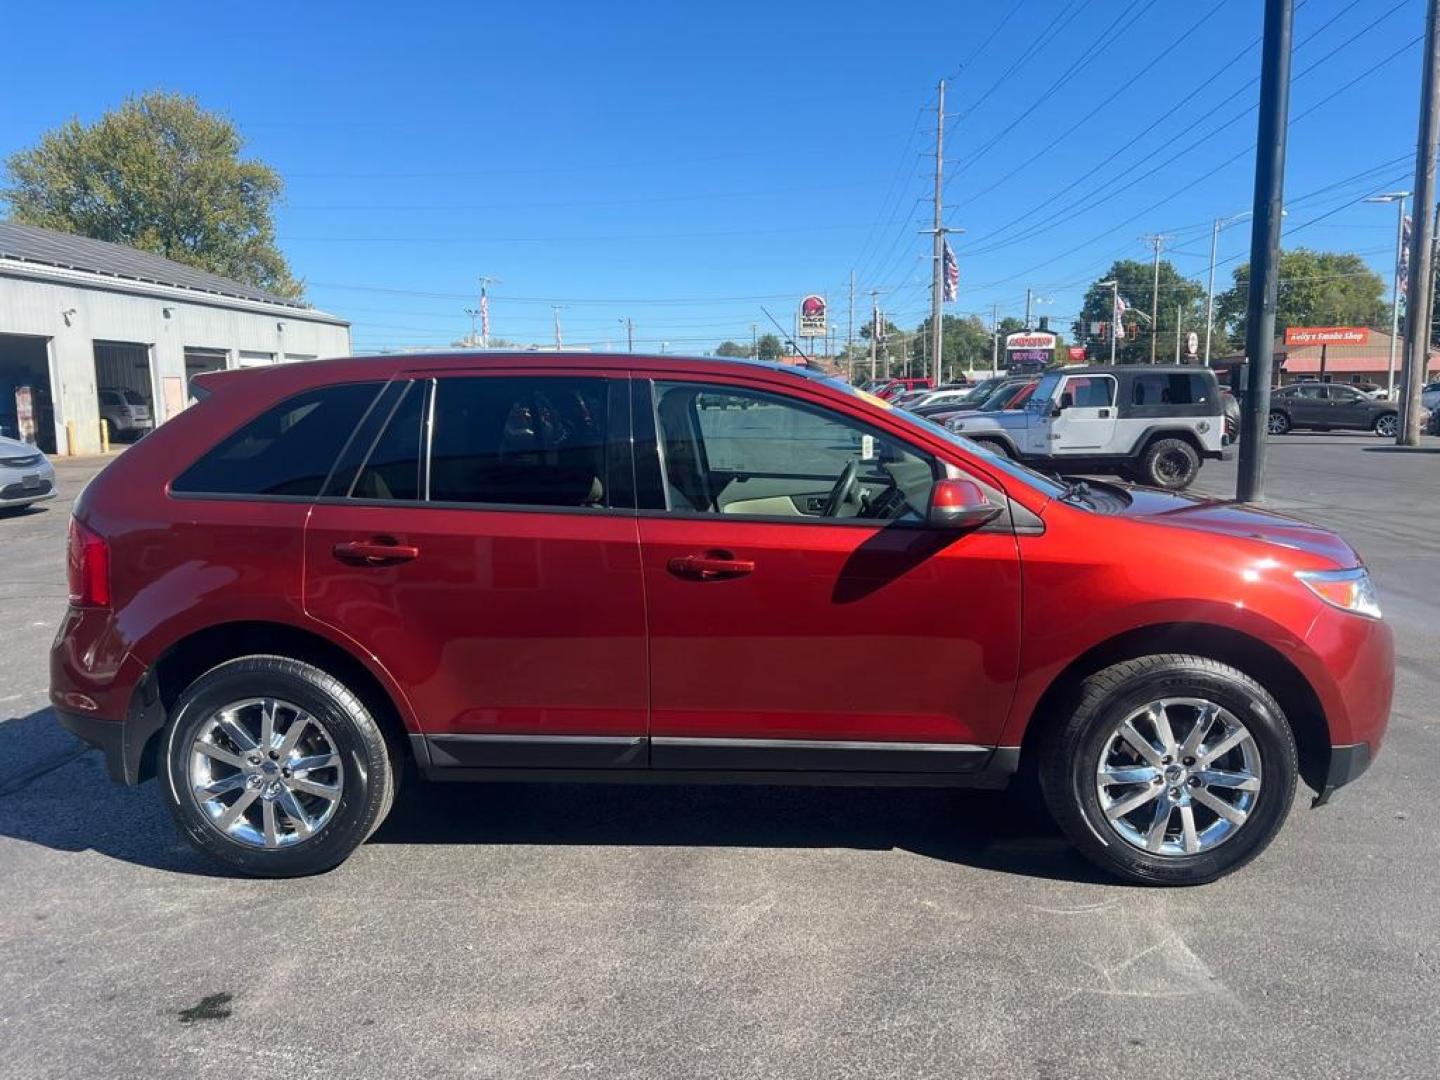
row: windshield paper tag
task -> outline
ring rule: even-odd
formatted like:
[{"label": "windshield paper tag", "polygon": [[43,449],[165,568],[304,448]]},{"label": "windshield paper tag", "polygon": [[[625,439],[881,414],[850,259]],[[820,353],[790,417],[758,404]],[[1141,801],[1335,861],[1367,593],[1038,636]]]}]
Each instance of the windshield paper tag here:
[{"label": "windshield paper tag", "polygon": [[875,440],[873,435],[867,434],[863,434],[861,441],[861,458],[865,461],[872,461],[875,457]]}]

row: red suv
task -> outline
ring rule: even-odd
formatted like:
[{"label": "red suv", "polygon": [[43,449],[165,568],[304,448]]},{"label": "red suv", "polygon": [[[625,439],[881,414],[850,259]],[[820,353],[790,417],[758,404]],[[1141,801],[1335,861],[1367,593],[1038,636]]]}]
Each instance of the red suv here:
[{"label": "red suv", "polygon": [[71,603],[52,649],[52,701],[65,727],[104,749],[112,778],[131,785],[153,775],[180,828],[201,848],[247,874],[294,876],[336,866],[382,822],[406,766],[437,779],[700,780],[999,787],[1027,769],[1073,843],[1106,869],[1137,882],[1207,882],[1251,860],[1280,829],[1300,776],[1324,798],[1365,770],[1381,742],[1392,697],[1392,640],[1359,557],[1333,533],[1267,512],[1156,491],[1049,479],[842,385],[787,368],[718,360],[524,354],[347,359],[199,376],[196,404],[113,461],[76,502],[69,549]]}]

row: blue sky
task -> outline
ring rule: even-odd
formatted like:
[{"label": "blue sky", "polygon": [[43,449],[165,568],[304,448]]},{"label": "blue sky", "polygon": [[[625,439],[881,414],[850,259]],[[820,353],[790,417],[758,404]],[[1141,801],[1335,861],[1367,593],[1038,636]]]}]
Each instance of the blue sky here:
[{"label": "blue sky", "polygon": [[[492,275],[492,334],[548,343],[558,303],[566,342],[624,346],[619,319],[634,319],[638,348],[697,353],[769,328],[762,304],[784,323],[805,291],[825,292],[843,334],[849,271],[858,274],[857,326],[870,288],[907,329],[928,312],[928,206],[936,81],[947,76],[947,225],[960,230],[961,288],[951,311],[1021,315],[1027,286],[1046,301],[1035,308],[1068,326],[1085,286],[1116,257],[1149,258],[1141,234],[1166,232],[1176,266],[1203,281],[1212,219],[1250,207],[1261,0],[997,0],[984,4],[831,3],[279,5],[107,4],[7,5],[7,38],[45,46],[7,50],[7,92],[0,101],[0,154],[7,155],[73,115],[89,121],[131,93],[157,87],[186,92],[235,119],[254,154],[281,170],[288,187],[278,226],[282,245],[314,304],[353,320],[356,349],[444,345],[466,334],[478,274]],[[1289,244],[1361,252],[1389,281],[1394,210],[1356,202],[1367,193],[1412,186],[1423,0],[1303,0],[1298,4],[1287,187]],[[1246,225],[1222,234],[1222,278],[1249,251]]]}]

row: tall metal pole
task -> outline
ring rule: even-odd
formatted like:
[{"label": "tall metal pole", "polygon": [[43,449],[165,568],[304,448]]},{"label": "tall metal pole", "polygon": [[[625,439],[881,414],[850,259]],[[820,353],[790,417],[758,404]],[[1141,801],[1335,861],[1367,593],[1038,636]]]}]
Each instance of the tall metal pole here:
[{"label": "tall metal pole", "polygon": [[557,352],[561,350],[563,346],[563,341],[560,316],[561,305],[552,305],[552,309],[554,314],[554,324],[555,346]]},{"label": "tall metal pole", "polygon": [[998,320],[998,304],[992,305],[992,371],[998,371],[998,347],[999,343]]},{"label": "tall metal pole", "polygon": [[878,290],[871,289],[872,303],[872,319],[870,341],[870,379],[873,383],[877,376],[877,346],[880,330],[878,302]]},{"label": "tall metal pole", "polygon": [[1265,0],[1260,99],[1246,324],[1247,389],[1241,419],[1237,500],[1248,502],[1263,499],[1267,428],[1272,377],[1281,225],[1293,30],[1293,0]]},{"label": "tall metal pole", "polygon": [[849,282],[849,297],[846,348],[849,381],[853,384],[855,371],[853,348],[854,325],[855,285],[855,272],[852,267]]},{"label": "tall metal pole", "polygon": [[1401,195],[1398,200],[1397,231],[1392,297],[1392,328],[1387,365],[1387,399],[1393,399],[1395,387],[1395,374],[1398,346],[1400,308],[1402,303],[1401,288],[1401,254],[1404,238],[1405,202],[1407,196]]},{"label": "tall metal pole", "polygon": [[934,385],[941,385],[942,342],[943,258],[944,239],[942,193],[944,124],[945,120],[945,79],[938,82],[938,93],[933,208],[933,240],[931,354],[934,366]]},{"label": "tall metal pole", "polygon": [[1154,265],[1154,272],[1152,289],[1151,338],[1150,363],[1155,364],[1157,355],[1157,346],[1159,330],[1158,321],[1158,287],[1160,255],[1164,242],[1168,237],[1156,234],[1144,238],[1153,245],[1154,251],[1153,261]]},{"label": "tall metal pole", "polygon": [[758,328],[756,323],[751,323],[752,333],[752,359],[758,359]]},{"label": "tall metal pole", "polygon": [[1437,29],[1437,12],[1440,8],[1440,0],[1428,0],[1421,104],[1414,188],[1414,219],[1412,224],[1406,326],[1404,384],[1400,412],[1401,424],[1396,440],[1398,445],[1418,446],[1420,398],[1427,374],[1434,284],[1432,260],[1434,256],[1436,154],[1440,140],[1440,33]]},{"label": "tall metal pole", "polygon": [[1027,331],[1032,327],[1032,302],[1033,290],[1027,286],[1024,324],[1024,326]]},{"label": "tall metal pole", "polygon": [[1120,328],[1118,288],[1118,277],[1111,281],[1112,291],[1111,322],[1111,335],[1110,366],[1115,366],[1117,362],[1117,351],[1118,335]]},{"label": "tall metal pole", "polygon": [[1175,337],[1176,342],[1175,349],[1175,362],[1178,366],[1181,356],[1181,338],[1183,309],[1183,305],[1177,304],[1177,313]]},{"label": "tall metal pole", "polygon": [[1214,222],[1212,233],[1207,294],[1206,320],[1204,352],[1204,362],[1207,367],[1210,363],[1215,289],[1215,279],[1218,248],[1218,240],[1221,228],[1221,221],[1218,217]]}]

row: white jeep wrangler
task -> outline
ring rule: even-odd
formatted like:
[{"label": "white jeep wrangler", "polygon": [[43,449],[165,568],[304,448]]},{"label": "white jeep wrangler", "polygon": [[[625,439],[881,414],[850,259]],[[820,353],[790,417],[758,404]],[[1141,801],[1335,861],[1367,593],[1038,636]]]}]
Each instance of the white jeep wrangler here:
[{"label": "white jeep wrangler", "polygon": [[1049,471],[1115,473],[1137,482],[1176,491],[1191,485],[1204,459],[1228,459],[1234,450],[1226,444],[1222,400],[1214,372],[1202,366],[1072,366],[1046,372],[1023,409],[962,414],[949,422],[948,428],[998,453]]}]

